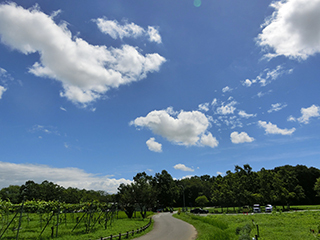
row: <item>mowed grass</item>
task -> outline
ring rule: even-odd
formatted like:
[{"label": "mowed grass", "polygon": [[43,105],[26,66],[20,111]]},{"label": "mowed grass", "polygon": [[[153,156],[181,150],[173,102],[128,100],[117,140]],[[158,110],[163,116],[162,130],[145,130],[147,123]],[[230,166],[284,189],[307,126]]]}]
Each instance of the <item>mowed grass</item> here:
[{"label": "mowed grass", "polygon": [[[56,237],[57,231],[57,218],[55,215],[40,236],[41,231],[42,231],[47,223],[45,213],[42,217],[42,222],[40,222],[40,214],[28,214],[24,213],[22,218],[21,227],[19,231],[19,239],[44,239],[42,240],[52,239],[52,226],[53,228],[53,239],[62,240],[66,239],[71,240],[87,240],[91,239],[93,240],[112,235],[117,235],[120,233],[125,233],[128,231],[136,230],[148,224],[150,219],[142,219],[139,213],[137,213],[135,218],[129,219],[126,216],[124,212],[119,212],[117,216],[114,217],[112,221],[108,221],[107,229],[105,229],[104,221],[98,221],[99,213],[94,214],[90,223],[90,229],[88,232],[88,221],[84,221],[85,217],[83,219],[78,225],[76,219],[80,220],[84,213],[74,213],[60,214],[59,219],[58,235]],[[19,218],[17,217],[12,223],[1,239],[16,239],[17,233],[17,229]],[[135,238],[144,234],[152,230],[153,223],[148,229],[141,233],[135,233],[133,237],[131,233],[129,239]],[[0,233],[1,235],[7,225],[3,215],[0,224]],[[7,219],[11,220],[14,215],[9,215]],[[149,212],[148,215],[152,215],[154,213]]]},{"label": "mowed grass", "polygon": [[[318,234],[320,227],[320,211],[292,211],[294,212],[265,214],[251,214],[245,215],[241,214],[235,215],[209,215],[206,217],[198,216],[194,216],[191,214],[186,214],[176,215],[177,217],[194,225],[199,234],[197,240],[205,240],[210,239],[217,240],[221,239],[226,240],[238,240],[253,239],[254,236],[258,234],[258,228],[259,230],[259,240],[303,240],[320,239],[320,234]],[[217,226],[217,222],[226,225]],[[215,223],[216,224],[211,224],[210,222]]]}]

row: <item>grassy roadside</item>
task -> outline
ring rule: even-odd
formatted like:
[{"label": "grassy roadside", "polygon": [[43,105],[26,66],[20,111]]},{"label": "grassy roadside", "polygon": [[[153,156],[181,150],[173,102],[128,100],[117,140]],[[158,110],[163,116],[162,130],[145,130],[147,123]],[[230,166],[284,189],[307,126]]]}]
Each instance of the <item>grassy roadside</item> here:
[{"label": "grassy roadside", "polygon": [[229,232],[228,231],[228,224],[225,222],[218,219],[211,219],[207,217],[203,217],[191,214],[185,213],[181,213],[180,215],[176,214],[172,215],[175,217],[189,223],[195,227],[198,233],[197,238],[197,240],[221,240],[219,239],[227,240],[232,239]]},{"label": "grassy roadside", "polygon": [[198,236],[197,240],[205,240],[209,239],[218,240],[252,240],[254,236],[259,234],[259,240],[293,240],[291,239],[302,240],[320,239],[320,211],[291,211],[293,212],[265,214],[251,214],[245,215],[241,214],[233,215],[222,214],[214,215],[209,215],[206,217],[183,213],[179,215],[175,214],[174,216],[191,224],[198,230]]}]

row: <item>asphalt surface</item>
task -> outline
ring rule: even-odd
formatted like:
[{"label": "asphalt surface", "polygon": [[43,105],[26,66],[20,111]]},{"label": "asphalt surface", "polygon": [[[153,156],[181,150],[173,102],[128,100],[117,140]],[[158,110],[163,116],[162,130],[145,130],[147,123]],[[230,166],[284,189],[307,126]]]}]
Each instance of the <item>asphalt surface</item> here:
[{"label": "asphalt surface", "polygon": [[152,231],[141,237],[134,239],[137,240],[192,240],[196,239],[197,234],[196,230],[192,225],[181,220],[176,218],[172,217],[172,213],[160,213],[154,216],[153,217],[154,223],[154,227]]}]

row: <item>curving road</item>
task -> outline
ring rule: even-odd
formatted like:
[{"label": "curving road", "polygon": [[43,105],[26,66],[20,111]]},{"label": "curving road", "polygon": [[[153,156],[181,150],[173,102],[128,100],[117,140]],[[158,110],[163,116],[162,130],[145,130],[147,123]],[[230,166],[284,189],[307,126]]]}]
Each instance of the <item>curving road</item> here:
[{"label": "curving road", "polygon": [[160,213],[154,216],[153,217],[154,223],[154,227],[152,231],[141,237],[134,239],[137,240],[192,240],[196,239],[197,233],[195,228],[191,225],[179,219],[172,217],[172,213]]}]

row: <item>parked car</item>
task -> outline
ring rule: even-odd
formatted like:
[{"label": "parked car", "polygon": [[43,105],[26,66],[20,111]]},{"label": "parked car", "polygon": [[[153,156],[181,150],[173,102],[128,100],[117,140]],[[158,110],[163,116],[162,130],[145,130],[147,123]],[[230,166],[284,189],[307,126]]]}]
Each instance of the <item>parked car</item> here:
[{"label": "parked car", "polygon": [[249,205],[245,205],[245,207],[244,205],[242,209],[243,213],[249,213],[250,212],[250,208]]},{"label": "parked car", "polygon": [[267,204],[265,208],[265,212],[272,212],[273,208],[271,204]]},{"label": "parked car", "polygon": [[202,213],[209,213],[209,211],[201,208],[196,208],[190,211],[192,213],[197,213],[195,214]]},{"label": "parked car", "polygon": [[253,212],[256,213],[260,213],[261,212],[260,205],[258,204],[254,204],[253,207]]}]

